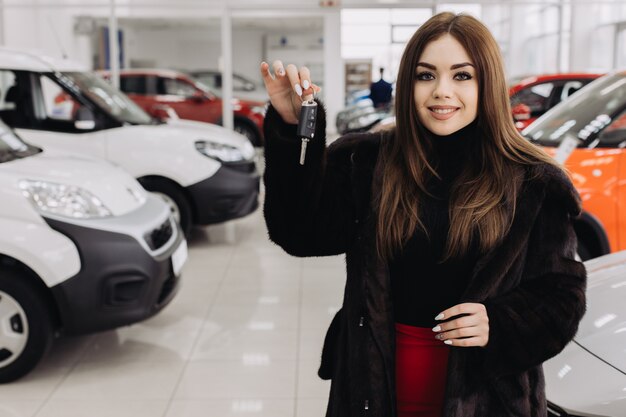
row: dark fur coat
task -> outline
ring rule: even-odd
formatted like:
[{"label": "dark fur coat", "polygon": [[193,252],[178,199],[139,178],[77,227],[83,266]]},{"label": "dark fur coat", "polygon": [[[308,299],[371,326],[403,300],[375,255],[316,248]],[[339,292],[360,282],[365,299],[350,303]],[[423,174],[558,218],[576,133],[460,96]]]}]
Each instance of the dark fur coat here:
[{"label": "dark fur coat", "polygon": [[[296,138],[295,126],[285,124],[271,106],[265,121],[266,194],[264,212],[270,238],[289,254],[302,257],[346,254],[347,278],[342,308],[333,320],[326,336],[319,376],[332,381],[327,417],[392,417],[396,416],[394,362],[395,340],[390,281],[387,265],[375,255],[375,218],[372,201],[380,189],[381,167],[377,158],[382,134],[355,134],[346,136],[325,148],[325,113],[319,112],[316,136],[309,144],[304,167],[299,165],[300,140]],[[583,264],[574,260],[577,241],[572,226],[572,219],[580,213],[580,200],[570,181],[560,170],[548,165],[537,165],[529,168],[518,196],[511,229],[497,246],[479,258],[461,302],[478,302],[486,306],[490,323],[489,344],[484,348],[451,347],[443,417],[543,417],[547,415],[542,362],[559,353],[574,336],[585,310],[586,273]]]}]

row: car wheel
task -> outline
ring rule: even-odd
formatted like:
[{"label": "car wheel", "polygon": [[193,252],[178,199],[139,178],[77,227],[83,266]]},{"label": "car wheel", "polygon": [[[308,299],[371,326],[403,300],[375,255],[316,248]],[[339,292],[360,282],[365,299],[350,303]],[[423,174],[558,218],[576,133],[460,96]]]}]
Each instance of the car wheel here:
[{"label": "car wheel", "polygon": [[259,136],[254,128],[245,122],[239,121],[235,121],[234,130],[239,133],[245,136],[251,142],[253,146],[257,147],[261,146],[260,140]]},{"label": "car wheel", "polygon": [[588,260],[592,258],[592,256],[586,245],[579,238],[577,248],[577,256],[579,260],[584,261]]},{"label": "car wheel", "polygon": [[186,237],[189,237],[192,225],[192,214],[190,205],[188,200],[178,186],[165,181],[145,180],[140,180],[140,182],[145,189],[153,193],[162,200],[169,206],[173,216],[180,225]]},{"label": "car wheel", "polygon": [[13,381],[25,375],[35,367],[48,350],[52,343],[54,332],[46,301],[36,286],[31,282],[29,277],[12,270],[0,270],[0,383],[5,383]]}]

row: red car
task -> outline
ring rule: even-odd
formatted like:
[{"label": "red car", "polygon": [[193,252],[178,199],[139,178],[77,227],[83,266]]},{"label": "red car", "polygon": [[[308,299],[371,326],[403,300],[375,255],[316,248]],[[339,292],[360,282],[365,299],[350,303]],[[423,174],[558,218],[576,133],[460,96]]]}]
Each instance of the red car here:
[{"label": "red car", "polygon": [[[164,114],[163,110],[170,108],[174,110],[180,118],[222,125],[222,99],[215,94],[207,87],[182,73],[176,71],[158,70],[120,70],[120,88],[130,98],[152,116],[159,118]],[[234,121],[235,130],[248,138],[256,146],[261,146],[263,138],[262,134],[266,103],[233,99]],[[109,77],[109,72],[99,72],[105,78]]]},{"label": "red car", "polygon": [[590,82],[603,74],[583,73],[562,73],[559,74],[531,76],[516,80],[509,89],[509,95],[511,99],[511,104],[513,116],[516,122],[517,129],[521,131],[548,110]]}]

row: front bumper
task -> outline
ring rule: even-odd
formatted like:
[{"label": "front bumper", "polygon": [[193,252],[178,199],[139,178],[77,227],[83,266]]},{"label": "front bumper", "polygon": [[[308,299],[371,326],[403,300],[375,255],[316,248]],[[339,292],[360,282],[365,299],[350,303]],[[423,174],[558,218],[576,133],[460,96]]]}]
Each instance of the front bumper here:
[{"label": "front bumper", "polygon": [[[50,227],[71,239],[79,251],[82,269],[75,276],[51,288],[60,313],[62,330],[66,334],[79,334],[109,329],[131,324],[149,318],[165,307],[173,298],[179,287],[180,277],[174,273],[173,255],[186,251],[186,244],[182,231],[169,214],[143,219],[143,224],[136,224],[131,228],[145,230],[140,241],[135,233],[126,233],[116,230],[130,219],[139,222],[138,215],[150,213],[140,209],[125,219],[115,218],[95,221],[94,227],[88,227],[88,222],[72,223],[57,219],[45,218]],[[111,223],[110,229],[105,227],[107,222]]]},{"label": "front bumper", "polygon": [[260,177],[255,168],[252,172],[246,172],[248,168],[221,166],[213,176],[186,188],[192,197],[194,213],[194,223],[204,225],[217,223],[246,216],[256,210],[259,205],[258,201],[260,182]]}]

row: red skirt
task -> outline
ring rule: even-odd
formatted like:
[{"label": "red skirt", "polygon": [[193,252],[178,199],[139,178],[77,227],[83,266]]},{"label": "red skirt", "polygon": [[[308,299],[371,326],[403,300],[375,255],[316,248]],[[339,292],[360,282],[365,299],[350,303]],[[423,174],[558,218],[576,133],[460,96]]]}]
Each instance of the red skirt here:
[{"label": "red skirt", "polygon": [[396,323],[396,389],[398,417],[441,417],[442,415],[449,347],[435,338],[436,334],[429,328],[417,327]]}]

